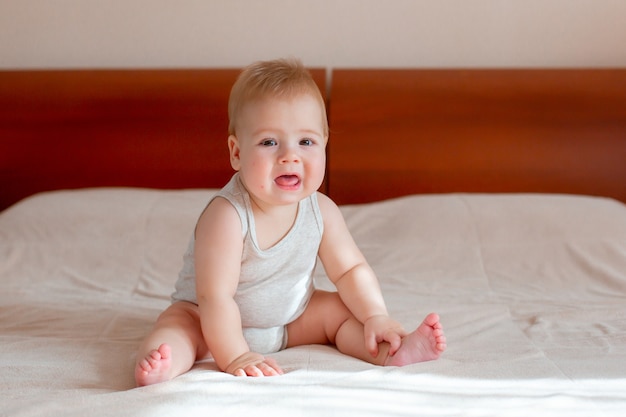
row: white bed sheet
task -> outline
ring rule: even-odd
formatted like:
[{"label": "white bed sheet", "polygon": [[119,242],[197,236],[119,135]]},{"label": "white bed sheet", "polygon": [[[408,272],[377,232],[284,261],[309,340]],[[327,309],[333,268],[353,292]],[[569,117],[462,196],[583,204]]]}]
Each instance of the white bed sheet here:
[{"label": "white bed sheet", "polygon": [[[358,416],[470,415],[526,416],[535,411],[544,416],[622,415],[626,414],[626,206],[610,199],[552,195],[445,195],[413,196],[367,205],[342,207],[351,231],[379,277],[391,315],[411,329],[430,311],[439,311],[450,347],[440,360],[399,368],[380,368],[343,355],[328,346],[306,346],[279,352],[273,356],[288,372],[279,378],[241,379],[219,372],[211,361],[197,364],[192,371],[170,382],[134,389],[133,368],[135,349],[168,301],[193,224],[212,192],[208,190],[165,191],[117,188],[51,192],[33,196],[0,214],[0,416],[156,416],[189,415]],[[319,267],[317,281],[320,287],[331,288]]]}]

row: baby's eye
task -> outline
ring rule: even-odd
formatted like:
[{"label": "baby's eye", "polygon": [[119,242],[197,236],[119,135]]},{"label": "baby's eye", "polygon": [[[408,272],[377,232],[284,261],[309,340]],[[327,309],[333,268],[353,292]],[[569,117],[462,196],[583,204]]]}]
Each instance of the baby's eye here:
[{"label": "baby's eye", "polygon": [[267,138],[269,139],[266,139],[262,140],[260,144],[263,146],[276,146],[277,143],[275,139]]},{"label": "baby's eye", "polygon": [[300,145],[305,146],[312,146],[314,143],[315,142],[311,139],[307,138],[300,140]]}]

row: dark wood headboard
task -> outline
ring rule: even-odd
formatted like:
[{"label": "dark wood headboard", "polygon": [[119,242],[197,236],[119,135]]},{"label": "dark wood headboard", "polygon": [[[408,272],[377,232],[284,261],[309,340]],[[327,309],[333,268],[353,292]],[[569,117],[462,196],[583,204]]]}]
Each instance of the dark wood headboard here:
[{"label": "dark wood headboard", "polygon": [[[535,192],[568,193],[608,196],[626,202],[626,69],[584,70],[446,70],[335,69],[328,99],[330,130],[326,192],[340,204],[368,202],[414,193],[481,192]],[[164,188],[220,188],[232,174],[227,151],[227,98],[239,69],[191,69],[187,70],[84,70],[0,71],[0,210],[29,195],[46,190],[102,186],[126,186]],[[326,70],[310,70],[322,91],[326,91]]]},{"label": "dark wood headboard", "polygon": [[333,71],[330,110],[331,141],[329,145],[329,192],[338,203],[357,203],[416,193],[481,192],[540,192],[586,194],[612,197],[626,202],[626,69],[608,70],[362,70],[341,69]]}]

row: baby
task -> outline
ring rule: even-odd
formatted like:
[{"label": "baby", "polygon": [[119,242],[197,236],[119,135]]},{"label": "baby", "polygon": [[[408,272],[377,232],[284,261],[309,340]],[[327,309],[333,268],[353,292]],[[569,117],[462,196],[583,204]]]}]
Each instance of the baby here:
[{"label": "baby", "polygon": [[[276,60],[255,63],[243,70],[232,89],[228,108],[230,121],[228,143],[231,165],[236,172],[228,184],[211,199],[198,220],[170,306],[160,315],[153,329],[140,346],[135,369],[136,383],[141,386],[169,380],[190,370],[195,361],[211,357],[222,371],[238,376],[272,376],[284,373],[278,363],[266,355],[293,346],[312,344],[333,344],[342,353],[379,365],[400,366],[438,358],[446,348],[446,340],[437,314],[430,313],[412,333],[406,332],[399,323],[390,318],[374,273],[355,243],[336,204],[318,191],[325,174],[325,150],[329,133],[323,97],[310,75],[298,60]],[[315,290],[312,276],[318,257],[337,292]]]}]

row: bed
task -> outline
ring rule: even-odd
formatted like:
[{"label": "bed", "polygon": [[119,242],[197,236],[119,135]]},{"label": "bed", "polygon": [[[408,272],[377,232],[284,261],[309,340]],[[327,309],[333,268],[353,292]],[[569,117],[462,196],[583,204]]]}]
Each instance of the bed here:
[{"label": "bed", "polygon": [[[275,378],[238,378],[219,372],[212,361],[198,362],[190,372],[166,383],[136,389],[133,376],[135,350],[169,300],[191,229],[210,196],[231,176],[226,147],[226,99],[237,69],[0,71],[0,416],[169,416],[173,415],[374,416],[428,416],[465,415],[498,416],[623,416],[626,406],[626,69],[424,70],[358,69],[311,69],[328,102],[331,137],[328,149],[327,179],[322,190],[337,201],[356,240],[378,275],[391,314],[409,329],[415,327],[430,310],[440,313],[449,348],[439,360],[398,368],[380,368],[342,355],[331,347],[314,345],[289,349],[272,355],[288,372]],[[319,267],[315,283],[321,288],[333,289]]]}]

